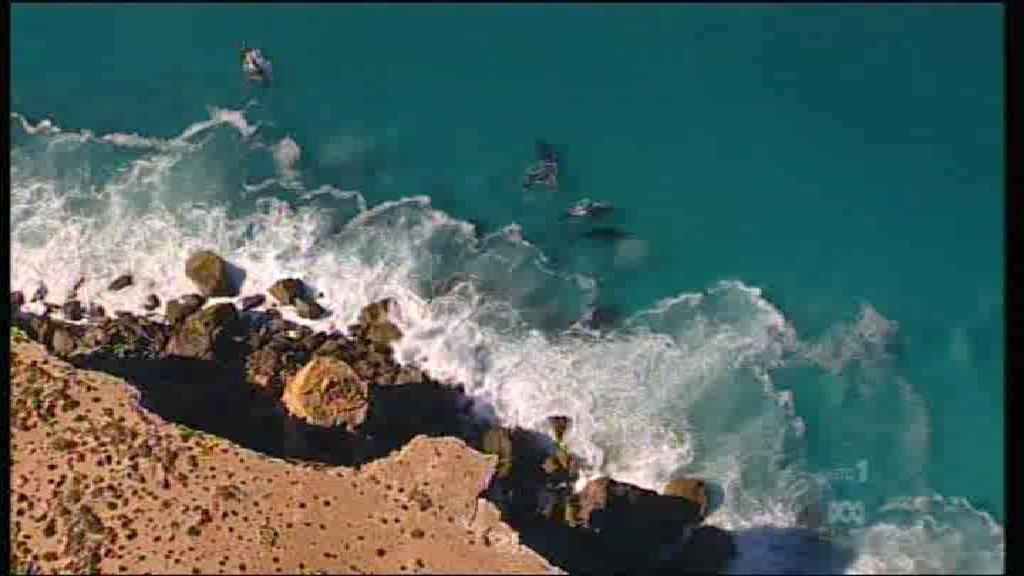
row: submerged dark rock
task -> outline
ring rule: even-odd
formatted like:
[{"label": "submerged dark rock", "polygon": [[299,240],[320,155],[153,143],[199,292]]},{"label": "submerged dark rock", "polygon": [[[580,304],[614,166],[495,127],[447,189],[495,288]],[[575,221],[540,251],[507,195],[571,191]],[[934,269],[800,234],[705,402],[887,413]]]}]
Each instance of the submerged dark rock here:
[{"label": "submerged dark rock", "polygon": [[41,283],[34,292],[30,302],[44,301],[48,293],[46,285]]},{"label": "submerged dark rock", "polygon": [[72,321],[78,321],[82,319],[84,315],[84,309],[81,303],[77,300],[70,300],[64,304],[62,308],[62,314],[65,319]]},{"label": "submerged dark rock", "polygon": [[583,238],[598,240],[613,240],[630,239],[636,237],[631,233],[615,227],[596,227],[582,234]]},{"label": "submerged dark rock", "polygon": [[20,291],[13,291],[10,296],[12,315],[25,304],[25,298],[24,294]]},{"label": "submerged dark rock", "polygon": [[304,284],[300,279],[294,278],[286,278],[277,281],[269,288],[268,292],[282,305],[292,305],[297,301],[305,297],[306,291]]},{"label": "submerged dark rock", "polygon": [[149,294],[146,298],[143,304],[143,308],[148,311],[156,310],[160,305],[160,301],[159,297],[154,294]]},{"label": "submerged dark rock", "polygon": [[261,306],[266,302],[266,296],[262,294],[257,294],[254,295],[243,297],[240,303],[240,307],[242,311],[247,311],[252,310]]},{"label": "submerged dark rock", "polygon": [[119,291],[133,284],[134,280],[132,274],[123,274],[114,279],[108,286],[108,290],[113,291]]},{"label": "submerged dark rock", "polygon": [[327,315],[327,311],[321,305],[314,301],[302,299],[296,301],[294,305],[296,312],[300,317],[314,320],[323,318]]}]

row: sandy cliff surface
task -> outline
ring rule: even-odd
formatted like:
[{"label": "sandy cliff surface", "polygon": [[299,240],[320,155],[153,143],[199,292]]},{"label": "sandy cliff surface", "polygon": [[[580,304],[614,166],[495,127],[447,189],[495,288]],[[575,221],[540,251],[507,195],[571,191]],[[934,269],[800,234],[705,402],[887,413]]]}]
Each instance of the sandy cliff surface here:
[{"label": "sandy cliff surface", "polygon": [[169,423],[140,407],[138,392],[124,381],[102,373],[78,370],[50,355],[39,344],[12,340],[11,365],[12,480],[11,501],[11,562],[17,571],[132,573],[241,573],[354,573],[373,572],[542,573],[556,571],[541,556],[520,544],[516,533],[501,521],[495,507],[479,497],[495,470],[497,458],[477,452],[458,439],[419,436],[388,457],[356,469],[281,460],[242,448],[225,440]]}]

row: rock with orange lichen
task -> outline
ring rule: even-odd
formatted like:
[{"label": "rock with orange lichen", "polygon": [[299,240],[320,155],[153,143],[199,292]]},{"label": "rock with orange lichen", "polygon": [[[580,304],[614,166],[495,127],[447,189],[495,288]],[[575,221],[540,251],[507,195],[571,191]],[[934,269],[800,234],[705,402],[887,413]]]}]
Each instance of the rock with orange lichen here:
[{"label": "rock with orange lichen", "polygon": [[369,409],[370,399],[370,387],[344,362],[336,358],[325,356],[317,356],[299,371],[289,382],[285,388],[282,400],[285,406],[291,414],[313,425],[325,427],[332,427],[344,424],[350,429],[356,428],[365,421]]}]

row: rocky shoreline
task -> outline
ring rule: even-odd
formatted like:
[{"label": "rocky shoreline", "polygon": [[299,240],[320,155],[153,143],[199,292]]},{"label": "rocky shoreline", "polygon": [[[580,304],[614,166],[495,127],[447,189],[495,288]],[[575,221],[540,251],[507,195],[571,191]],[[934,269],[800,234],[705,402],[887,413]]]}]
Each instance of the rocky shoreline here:
[{"label": "rocky shoreline", "polygon": [[[41,314],[23,312],[27,300],[20,291],[10,294],[13,326],[77,368],[103,372],[125,379],[139,391],[141,406],[167,421],[185,425],[271,457],[361,469],[376,465],[420,436],[457,438],[476,451],[496,456],[496,471],[481,490],[524,544],[564,571],[596,573],[668,571],[722,572],[736,551],[730,534],[702,523],[708,511],[707,485],[700,479],[677,479],[658,493],[607,478],[592,479],[579,493],[572,490],[578,474],[576,457],[567,450],[563,437],[572,433],[572,421],[556,413],[549,417],[550,435],[478,420],[470,410],[472,402],[458,383],[435,381],[427,372],[395,362],[391,347],[403,334],[389,318],[390,301],[369,303],[346,334],[319,332],[282,318],[281,309],[288,306],[301,318],[318,319],[328,313],[312,290],[297,278],[284,278],[266,288],[266,293],[239,295],[238,270],[211,251],[193,253],[184,264],[197,292],[163,303],[154,295],[146,299],[147,315],[118,312],[112,317],[97,305],[80,302],[73,292],[60,304],[49,302],[46,288],[41,286],[30,299],[43,309]],[[123,274],[108,287],[114,292],[132,284],[131,274]],[[210,298],[233,298],[234,302],[207,303]]]}]

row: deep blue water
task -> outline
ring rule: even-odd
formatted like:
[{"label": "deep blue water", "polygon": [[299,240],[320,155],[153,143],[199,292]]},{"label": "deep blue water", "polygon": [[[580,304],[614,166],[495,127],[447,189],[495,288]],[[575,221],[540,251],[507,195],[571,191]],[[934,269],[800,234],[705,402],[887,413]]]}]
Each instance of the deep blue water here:
[{"label": "deep blue water", "polygon": [[[157,287],[180,281],[179,255],[154,236],[139,237],[158,207],[174,213],[195,200],[227,210],[225,230],[257,213],[261,194],[303,206],[302,193],[324,185],[359,193],[369,206],[422,194],[452,219],[477,222],[483,237],[515,222],[531,248],[512,242],[471,257],[451,247],[462,237],[362,236],[364,262],[407,262],[403,241],[423,249],[414,262],[449,260],[499,286],[500,298],[550,341],[559,341],[582,300],[621,310],[625,332],[605,349],[574,341],[538,358],[524,333],[481,336],[490,368],[476,366],[482,395],[497,404],[503,418],[531,422],[534,387],[594,395],[592,428],[580,427],[578,441],[605,453],[605,471],[628,470],[636,481],[660,477],[653,469],[614,464],[659,454],[625,454],[599,423],[634,416],[644,430],[655,421],[693,451],[681,461],[686,472],[704,474],[726,486],[725,525],[792,524],[795,510],[784,494],[780,460],[807,474],[835,476],[863,461],[870,472],[866,482],[834,489],[838,495],[866,503],[871,530],[861,537],[857,569],[991,571],[987,551],[1001,562],[1002,533],[977,519],[976,510],[1003,522],[1003,162],[1002,7],[995,5],[731,6],[495,5],[14,6],[12,13],[12,95],[13,284],[70,282],[68,265],[103,275],[108,259],[151,272]],[[257,262],[262,249],[300,242],[265,262],[268,277],[300,261],[328,267],[324,229],[309,236],[276,221],[274,240],[233,239],[187,219],[170,224],[184,245],[217,243]],[[167,142],[218,112],[210,108],[244,112],[246,137],[222,124],[199,135],[207,140],[151,183],[110,188],[129,167],[173,153],[97,142],[105,134],[134,134]],[[616,211],[600,224],[630,231],[637,239],[613,244],[578,239],[589,224],[559,220],[559,213],[583,197],[612,202]],[[538,137],[549,140],[564,158],[559,191],[523,191],[519,181]],[[263,49],[275,65],[270,86],[252,85],[239,72],[238,49],[243,41]],[[338,267],[329,269],[337,291],[359,301],[402,283],[371,274],[349,283]],[[120,192],[139,202],[138,224],[116,226],[95,214]],[[471,372],[451,333],[430,360],[459,374]],[[634,378],[636,411],[601,413],[601,406]],[[625,334],[637,326],[671,336],[671,363],[647,340]],[[879,509],[888,501],[922,496],[908,519],[894,520]],[[928,517],[966,535],[960,544],[920,529]],[[658,376],[626,376],[601,360],[626,366],[648,363]],[[744,468],[745,450],[770,453],[768,468]],[[554,380],[560,366],[567,381],[545,386],[513,375],[518,370]],[[701,303],[658,308],[661,299],[704,293]],[[62,132],[25,132],[21,116],[32,126],[47,118]],[[294,182],[247,194],[244,188],[272,178]],[[792,393],[793,415],[775,413],[779,394]],[[785,446],[751,447],[774,433],[787,438]],[[601,279],[598,288],[573,288],[580,277]],[[333,214],[347,200],[314,204]],[[537,368],[514,367],[517,351]],[[94,141],[61,140],[88,130]],[[87,246],[69,257],[68,238]],[[586,366],[586,378],[572,376],[576,361]],[[768,328],[792,332],[781,344]],[[62,184],[40,193],[39,182]]]}]

